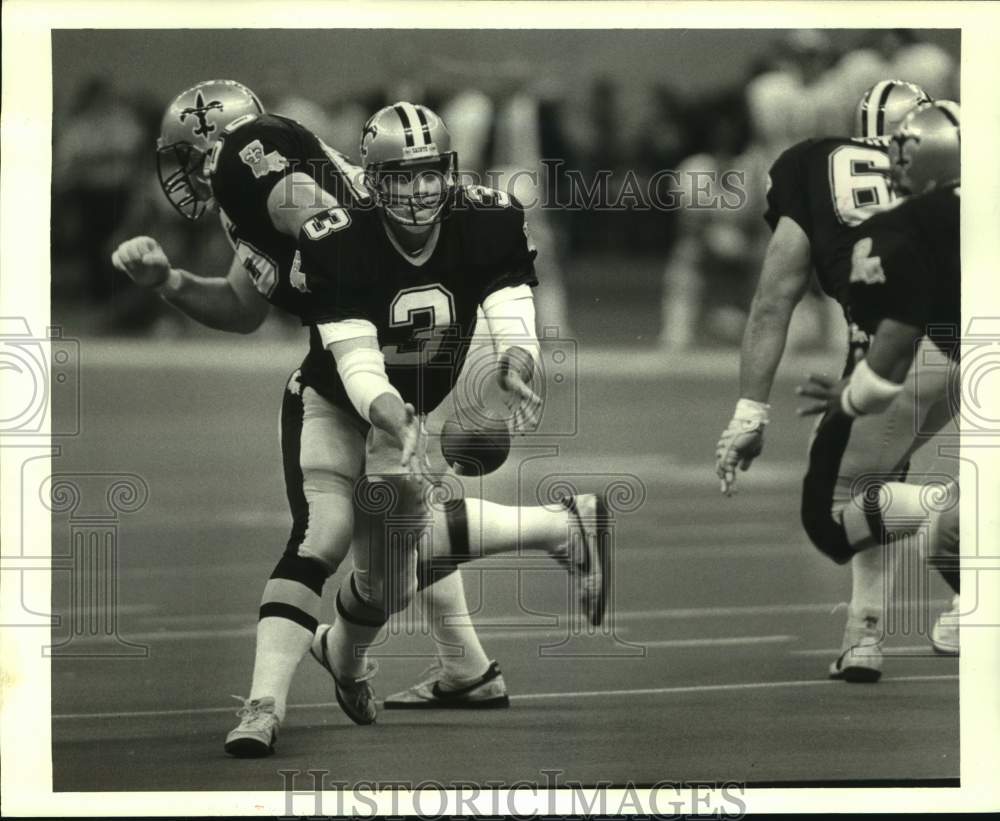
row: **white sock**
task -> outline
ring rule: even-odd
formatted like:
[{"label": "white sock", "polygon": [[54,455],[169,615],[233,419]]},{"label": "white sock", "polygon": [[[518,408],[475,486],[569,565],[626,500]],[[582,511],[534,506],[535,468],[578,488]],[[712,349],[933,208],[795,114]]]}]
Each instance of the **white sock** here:
[{"label": "white sock", "polygon": [[452,682],[459,684],[473,680],[483,675],[489,667],[489,661],[470,618],[462,578],[459,570],[441,578],[422,591],[418,597],[425,623],[431,630],[446,677]]},{"label": "white sock", "polygon": [[852,593],[850,608],[854,615],[861,618],[875,618],[881,621],[884,615],[885,605],[891,598],[894,573],[890,569],[885,567],[887,553],[880,545],[855,554],[851,561],[852,579]]},{"label": "white sock", "polygon": [[466,499],[464,504],[467,529],[463,535],[468,539],[467,544],[451,544],[445,514],[439,511],[434,513],[435,545],[443,544],[443,551],[463,555],[467,552],[472,558],[522,550],[539,550],[557,554],[565,547],[569,539],[570,529],[575,523],[568,511],[561,507],[548,508],[539,506],[506,506],[479,499]]},{"label": "white sock", "polygon": [[[888,536],[913,532],[927,522],[928,510],[922,500],[923,486],[897,482],[890,482],[883,485],[880,491],[879,509],[885,533],[879,535],[883,538]],[[871,533],[867,515],[859,497],[855,496],[844,507],[842,521],[848,541],[857,551],[863,551],[881,544],[881,540]]]},{"label": "white sock", "polygon": [[271,696],[275,699],[275,712],[279,719],[284,719],[288,694],[294,674],[301,659],[309,649],[314,634],[294,621],[278,617],[265,617],[258,622],[255,660],[250,700]]}]

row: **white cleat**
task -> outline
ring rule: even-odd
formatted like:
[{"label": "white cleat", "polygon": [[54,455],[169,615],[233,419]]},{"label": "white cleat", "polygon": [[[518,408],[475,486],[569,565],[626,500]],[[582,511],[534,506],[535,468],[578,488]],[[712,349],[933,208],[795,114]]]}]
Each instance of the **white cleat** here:
[{"label": "white cleat", "polygon": [[960,649],[960,629],[959,625],[960,615],[960,595],[954,595],[951,609],[941,614],[934,625],[931,634],[930,639],[933,649],[938,653],[942,655],[958,656]]},{"label": "white cleat", "polygon": [[406,690],[390,696],[383,701],[384,709],[492,709],[509,707],[510,703],[502,673],[496,661],[491,661],[486,672],[475,680],[457,685],[446,682],[443,669],[438,661],[425,672],[430,677]]},{"label": "white cleat", "polygon": [[378,671],[377,662],[368,662],[368,666],[363,674],[355,678],[342,677],[335,672],[329,658],[327,646],[327,636],[333,625],[319,624],[310,649],[310,654],[329,674],[334,682],[336,700],[346,715],[357,725],[368,725],[376,722],[377,716],[376,697],[371,681]]},{"label": "white cleat", "polygon": [[251,700],[233,696],[244,704],[236,714],[241,720],[239,725],[227,735],[224,750],[232,756],[243,758],[256,758],[268,756],[274,752],[280,721],[275,713],[275,700],[271,697]]},{"label": "white cleat", "polygon": [[574,497],[565,497],[560,501],[577,520],[579,532],[571,535],[567,556],[562,560],[575,584],[582,610],[591,626],[599,626],[603,620],[610,588],[611,558],[611,537],[606,503],[601,495],[587,494]]}]

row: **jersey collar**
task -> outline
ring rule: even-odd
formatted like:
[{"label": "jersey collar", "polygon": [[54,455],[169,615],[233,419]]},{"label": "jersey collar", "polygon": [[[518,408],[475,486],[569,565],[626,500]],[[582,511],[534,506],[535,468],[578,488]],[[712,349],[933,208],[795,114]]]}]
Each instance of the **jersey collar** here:
[{"label": "jersey collar", "polygon": [[422,267],[430,258],[436,249],[440,235],[441,223],[439,222],[434,224],[425,244],[416,254],[411,254],[400,244],[389,226],[383,222],[383,228],[391,244],[404,260],[416,267]]}]

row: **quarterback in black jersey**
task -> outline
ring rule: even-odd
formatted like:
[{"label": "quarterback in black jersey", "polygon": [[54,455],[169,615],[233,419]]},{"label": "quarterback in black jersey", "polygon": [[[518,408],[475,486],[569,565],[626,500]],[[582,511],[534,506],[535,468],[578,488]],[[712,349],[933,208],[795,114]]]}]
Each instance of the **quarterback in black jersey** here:
[{"label": "quarterback in black jersey", "polygon": [[[867,351],[868,334],[853,320],[851,281],[856,234],[868,221],[899,206],[902,193],[889,184],[890,135],[913,109],[930,104],[921,88],[899,80],[884,80],[869,89],[856,107],[855,137],[805,140],[783,152],[771,169],[765,218],[773,231],[744,336],[741,354],[740,395],[733,417],[716,446],[716,466],[723,492],[731,493],[738,465],[745,471],[762,450],[773,378],[783,353],[789,321],[814,272],[822,290],[840,303],[847,321],[849,343],[844,374],[849,374]],[[891,589],[891,574],[884,571],[883,550],[872,550],[869,533],[845,532],[840,521],[862,478],[872,475],[903,482],[911,454],[946,420],[939,411],[945,403],[945,375],[939,371],[917,380],[914,373],[886,416],[854,421],[837,414],[826,415],[818,423],[810,444],[809,461],[801,492],[801,521],[813,545],[838,564],[851,563],[853,590],[841,656],[830,666],[831,677],[855,681],[876,681],[881,675],[881,655],[871,651],[863,657],[849,651],[859,643],[877,644],[886,592]],[[920,486],[902,486],[896,501],[908,500],[915,513],[910,523],[921,520]],[[915,437],[914,419],[919,419],[920,438]]]},{"label": "quarterback in black jersey", "polygon": [[[112,262],[141,285],[156,288],[167,301],[201,323],[218,329],[248,333],[262,324],[270,303],[299,317],[310,329],[310,352],[283,392],[281,435],[287,494],[293,517],[292,534],[263,594],[257,636],[257,651],[251,693],[240,713],[241,723],[227,738],[226,751],[239,757],[272,753],[294,670],[311,645],[317,661],[334,676],[337,700],[356,723],[371,723],[376,712],[366,670],[350,670],[326,649],[327,626],[318,632],[321,589],[371,517],[370,499],[357,498],[363,475],[377,473],[364,445],[371,426],[353,408],[333,357],[325,349],[313,320],[329,318],[330,304],[317,314],[322,283],[311,294],[295,244],[301,228],[316,238],[345,228],[351,214],[359,226],[373,219],[379,194],[364,178],[364,172],[295,121],[265,112],[254,92],[233,81],[207,81],[179,94],[165,113],[157,154],[161,186],[175,208],[189,220],[217,210],[235,254],[227,277],[204,278],[171,266],[162,248],[150,237],[136,237],[119,245]],[[568,561],[568,532],[585,531],[585,551],[596,550],[597,531],[583,524],[598,521],[603,502],[592,493],[566,500],[563,510],[507,507],[471,499],[429,512],[417,499],[413,507],[437,532],[430,564],[445,571],[432,576],[419,567],[426,609],[441,621],[433,625],[442,660],[440,675],[386,701],[386,707],[495,707],[509,704],[500,668],[486,656],[472,626],[445,619],[468,611],[456,564],[481,556],[527,546],[552,553],[577,581],[586,614],[598,624],[604,608],[601,562],[586,561],[578,545]],[[402,297],[396,308],[408,330],[394,327],[397,364],[427,355],[421,335],[444,329],[470,337],[479,296],[455,281],[451,294],[460,298],[461,313],[426,304],[426,292]],[[371,537],[355,547],[355,574],[348,574],[337,605],[341,617],[380,628],[390,609],[374,558],[384,562]],[[393,453],[380,467],[399,473],[401,460],[418,476],[424,474],[425,431],[412,402],[390,408],[399,412],[388,440],[384,429],[375,428],[373,453]],[[526,287],[534,282],[530,253],[517,261],[492,256],[507,252],[478,234],[468,234],[473,244],[451,249],[483,277],[488,267],[506,272],[493,285],[509,297],[515,280]],[[531,356],[510,345],[502,378],[521,425],[537,406],[537,397],[529,387]],[[535,342],[530,290],[513,295],[520,305],[512,314],[522,322],[513,336],[509,319],[493,318],[492,332]],[[432,111],[406,103],[395,106],[417,123],[439,125]],[[427,390],[440,391],[450,378],[428,380]],[[523,215],[514,216],[525,249]],[[452,329],[444,320],[453,315],[462,321]],[[413,140],[397,128],[400,146]],[[405,483],[400,494],[414,501]],[[461,344],[448,354],[465,355]],[[530,520],[527,537],[519,524]],[[513,367],[527,368],[522,379]]]},{"label": "quarterback in black jersey", "polygon": [[[488,322],[496,317],[496,305],[505,305],[504,313],[511,314],[511,305],[530,297],[530,288],[537,284],[533,263],[535,252],[525,231],[524,214],[519,202],[505,193],[477,187],[457,187],[447,203],[448,217],[432,227],[428,243],[416,256],[402,251],[375,210],[334,209],[348,224],[326,234],[323,214],[305,223],[300,239],[301,267],[312,302],[310,318],[329,345],[367,329],[378,341],[389,381],[419,414],[433,411],[451,391],[462,368],[477,319],[477,312],[482,305]],[[331,401],[345,408],[354,409],[342,381],[338,380]],[[523,323],[522,336],[529,330]]]}]

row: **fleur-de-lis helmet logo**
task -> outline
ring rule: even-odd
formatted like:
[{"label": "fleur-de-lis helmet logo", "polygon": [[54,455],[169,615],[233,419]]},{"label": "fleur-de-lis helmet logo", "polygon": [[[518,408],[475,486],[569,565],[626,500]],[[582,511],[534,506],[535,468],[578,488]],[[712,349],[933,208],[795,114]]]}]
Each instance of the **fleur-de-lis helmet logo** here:
[{"label": "fleur-de-lis helmet logo", "polygon": [[216,125],[208,121],[207,112],[215,110],[222,112],[224,108],[222,101],[214,100],[206,103],[200,90],[196,93],[195,106],[184,108],[181,112],[179,118],[182,123],[190,116],[196,117],[199,123],[193,130],[193,134],[207,139],[208,135],[216,130]]},{"label": "fleur-de-lis helmet logo", "polygon": [[361,143],[361,154],[363,159],[367,154],[369,141],[369,135],[372,141],[377,137],[378,129],[376,123],[374,114],[366,123],[363,129]]}]

